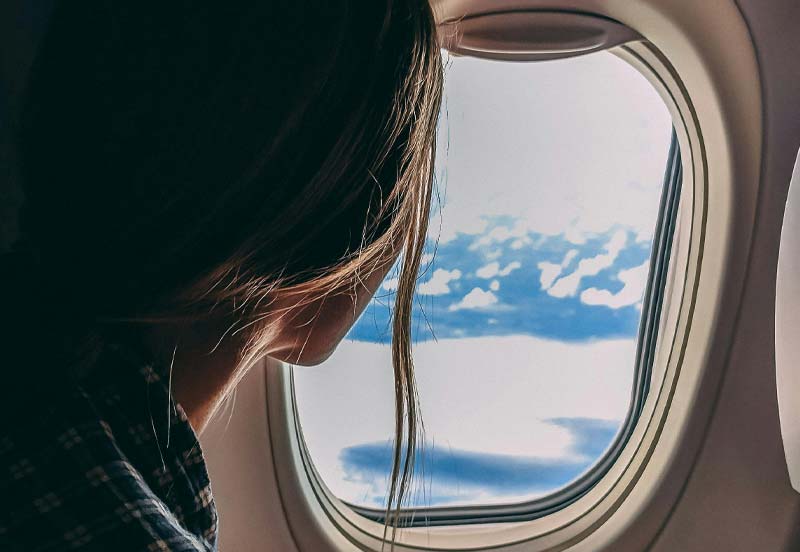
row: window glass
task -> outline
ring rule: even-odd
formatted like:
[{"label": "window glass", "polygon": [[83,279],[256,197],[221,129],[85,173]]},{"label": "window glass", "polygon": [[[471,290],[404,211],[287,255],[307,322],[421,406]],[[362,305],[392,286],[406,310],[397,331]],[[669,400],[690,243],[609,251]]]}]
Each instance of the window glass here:
[{"label": "window glass", "polygon": [[[426,433],[410,504],[416,506],[484,505],[525,501],[557,491],[593,466],[613,440],[630,407],[639,324],[672,129],[670,114],[660,97],[643,76],[615,55],[604,52],[572,59],[528,64],[446,57],[446,84],[437,149],[437,197],[414,317],[415,362]],[[375,298],[334,355],[319,367],[294,369],[297,409],[307,450],[323,481],[338,498],[359,506],[382,507],[386,503],[393,427],[393,403],[389,321],[397,273],[390,273]]]}]

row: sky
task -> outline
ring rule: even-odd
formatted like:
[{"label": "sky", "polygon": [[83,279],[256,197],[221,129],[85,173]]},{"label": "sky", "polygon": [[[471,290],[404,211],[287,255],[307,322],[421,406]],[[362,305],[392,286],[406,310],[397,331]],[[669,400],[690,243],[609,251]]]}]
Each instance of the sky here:
[{"label": "sky", "polygon": [[[651,85],[630,66],[607,52],[566,60],[532,63],[512,63],[447,57],[444,103],[440,118],[436,169],[437,195],[426,254],[418,283],[413,332],[418,384],[425,432],[411,505],[495,504],[522,501],[552,493],[591,467],[611,443],[629,407],[638,327],[672,126],[667,109]],[[392,271],[334,356],[318,367],[294,369],[299,419],[311,457],[325,484],[341,499],[364,506],[384,506],[391,449],[393,411],[389,319],[398,276]]]}]

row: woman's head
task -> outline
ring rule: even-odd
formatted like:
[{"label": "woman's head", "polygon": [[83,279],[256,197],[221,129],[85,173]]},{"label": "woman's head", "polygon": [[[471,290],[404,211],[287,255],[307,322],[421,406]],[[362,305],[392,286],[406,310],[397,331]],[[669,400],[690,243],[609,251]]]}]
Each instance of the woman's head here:
[{"label": "woman's head", "polygon": [[63,2],[56,10],[34,67],[21,127],[20,154],[25,195],[20,246],[34,271],[45,276],[25,283],[33,293],[17,302],[17,317],[45,310],[70,327],[54,329],[78,341],[104,324],[218,317],[231,322],[231,333],[247,336],[241,362],[246,363],[269,351],[266,343],[283,343],[275,352],[287,360],[314,363],[327,356],[402,249],[403,255],[393,332],[398,434],[413,445],[415,409],[408,331],[411,301],[426,230],[430,202],[434,136],[441,91],[441,65],[432,13],[426,0],[295,2],[95,2]]}]

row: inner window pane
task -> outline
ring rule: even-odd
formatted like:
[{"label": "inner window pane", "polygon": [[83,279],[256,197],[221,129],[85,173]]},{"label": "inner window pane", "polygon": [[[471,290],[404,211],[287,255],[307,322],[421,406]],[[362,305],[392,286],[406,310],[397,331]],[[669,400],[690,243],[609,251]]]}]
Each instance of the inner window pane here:
[{"label": "inner window pane", "polygon": [[[553,493],[593,466],[613,440],[629,408],[639,322],[672,127],[667,107],[646,79],[621,59],[604,52],[573,59],[533,63],[514,63],[446,57],[446,83],[437,150],[438,193],[414,318],[415,361],[426,436],[410,506],[480,505],[518,502]],[[393,272],[335,354],[319,367],[295,369],[296,402],[305,443],[321,479],[338,498],[363,507],[385,507],[391,451],[393,415],[389,320],[397,274]]]}]

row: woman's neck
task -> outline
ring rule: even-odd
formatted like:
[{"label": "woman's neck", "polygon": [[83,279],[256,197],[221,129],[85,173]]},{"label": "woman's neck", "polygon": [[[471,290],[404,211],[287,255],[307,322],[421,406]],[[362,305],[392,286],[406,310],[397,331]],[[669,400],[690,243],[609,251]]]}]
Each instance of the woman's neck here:
[{"label": "woman's neck", "polygon": [[220,341],[220,336],[225,334],[225,327],[220,324],[193,322],[184,324],[180,323],[159,324],[151,327],[147,332],[145,342],[158,361],[169,369],[171,390],[174,399],[184,409],[195,432],[201,433],[214,413],[242,375],[241,354],[244,344],[241,339],[228,336]]}]

